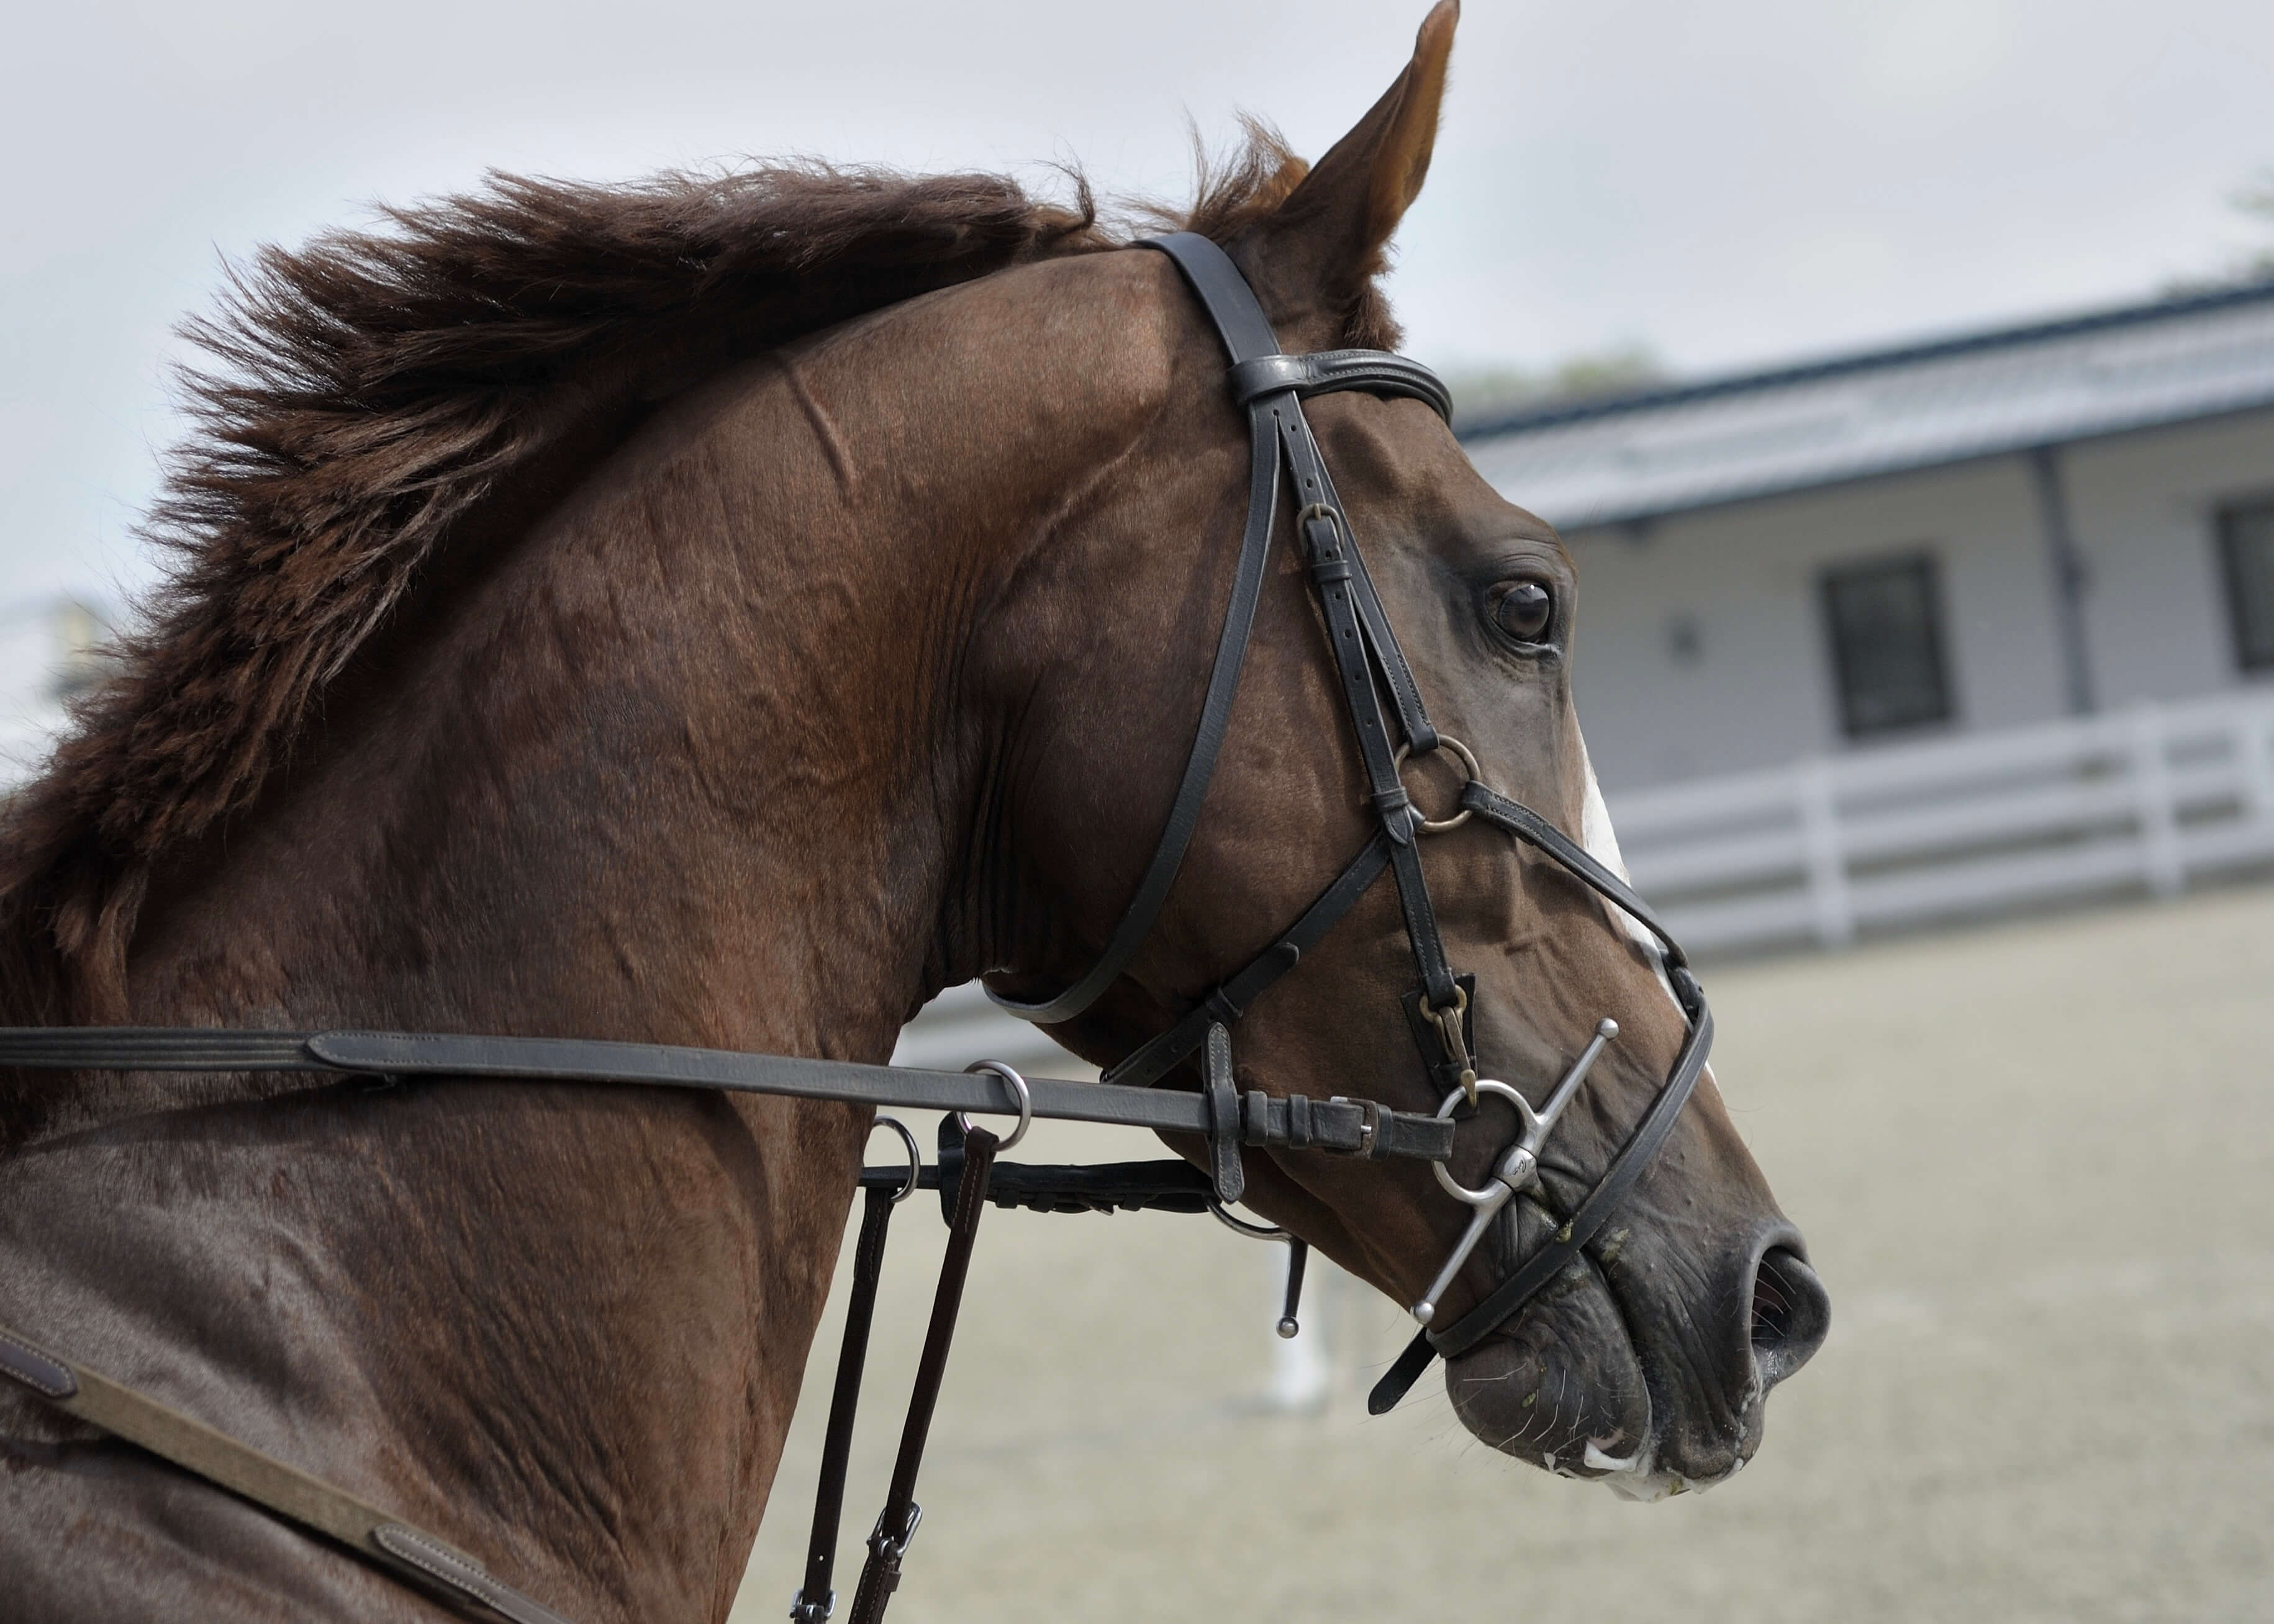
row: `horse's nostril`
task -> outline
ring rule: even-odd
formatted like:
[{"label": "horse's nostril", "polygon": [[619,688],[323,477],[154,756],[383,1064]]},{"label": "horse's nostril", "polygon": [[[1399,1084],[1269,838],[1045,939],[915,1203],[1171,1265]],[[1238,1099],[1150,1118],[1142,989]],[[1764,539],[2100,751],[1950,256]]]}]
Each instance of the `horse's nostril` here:
[{"label": "horse's nostril", "polygon": [[1755,1365],[1764,1390],[1796,1372],[1821,1345],[1829,1327],[1829,1298],[1813,1270],[1791,1250],[1780,1246],[1768,1249],[1757,1267],[1752,1293],[1750,1339]]}]

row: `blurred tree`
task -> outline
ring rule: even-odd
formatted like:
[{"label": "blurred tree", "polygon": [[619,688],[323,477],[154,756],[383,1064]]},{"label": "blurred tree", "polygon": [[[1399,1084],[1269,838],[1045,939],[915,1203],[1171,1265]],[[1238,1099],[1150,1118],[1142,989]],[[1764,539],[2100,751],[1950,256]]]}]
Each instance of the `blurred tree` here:
[{"label": "blurred tree", "polygon": [[1457,421],[1465,424],[1555,404],[1630,393],[1665,382],[1670,375],[1662,362],[1646,344],[1631,343],[1614,349],[1575,355],[1538,370],[1506,365],[1448,368],[1442,374],[1454,397]]},{"label": "blurred tree", "polygon": [[67,597],[55,600],[47,612],[54,658],[48,686],[50,698],[65,703],[89,690],[108,673],[109,645],[115,631],[108,617],[98,609],[77,598]]},{"label": "blurred tree", "polygon": [[[2239,211],[2274,227],[2274,168],[2261,171],[2255,179],[2235,195],[2233,202]],[[2247,274],[2256,276],[2274,276],[2274,243],[2263,247],[2246,261],[2245,269]]]}]

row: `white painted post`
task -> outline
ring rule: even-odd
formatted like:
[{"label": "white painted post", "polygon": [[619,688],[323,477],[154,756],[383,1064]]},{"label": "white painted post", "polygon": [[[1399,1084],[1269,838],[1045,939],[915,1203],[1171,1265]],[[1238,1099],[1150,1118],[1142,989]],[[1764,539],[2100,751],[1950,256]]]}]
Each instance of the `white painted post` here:
[{"label": "white painted post", "polygon": [[1848,944],[1854,936],[1854,921],[1838,821],[1836,786],[1830,762],[1821,757],[1812,757],[1797,764],[1796,787],[1815,933],[1821,945],[1837,946]]},{"label": "white painted post", "polygon": [[2171,777],[2166,761],[2165,729],[2161,710],[2145,702],[2132,710],[2129,720],[2131,765],[2144,877],[2153,894],[2165,898],[2179,896],[2185,887],[2184,855],[2180,841]]},{"label": "white painted post", "polygon": [[2274,846],[2274,749],[2270,749],[2269,733],[2274,726],[2274,710],[2247,705],[2236,711],[2233,726],[2233,752],[2239,778],[2240,818],[2245,826],[2256,831],[2263,842]]}]

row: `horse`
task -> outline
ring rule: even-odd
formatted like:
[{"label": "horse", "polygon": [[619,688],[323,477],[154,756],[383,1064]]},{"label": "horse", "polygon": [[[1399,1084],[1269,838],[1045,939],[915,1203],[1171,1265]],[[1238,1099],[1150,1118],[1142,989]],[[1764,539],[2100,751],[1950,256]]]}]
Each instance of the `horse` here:
[{"label": "horse", "polygon": [[[175,567],[0,835],[0,1019],[9,1025],[349,1026],[608,1038],[878,1062],[932,994],[975,976],[1010,999],[1043,998],[1096,957],[1157,839],[1201,698],[1247,495],[1249,446],[1215,335],[1172,266],[1078,193],[1058,203],[985,174],[921,177],[800,163],[604,188],[512,178],[255,262],[202,338],[197,426],[149,527]],[[0,1079],[0,1320],[479,1554],[498,1575],[580,1620],[721,1620],[764,1509],[843,1233],[871,1113],[840,1103],[558,1085],[315,1082],[291,1074],[14,1071]],[[1708,1078],[1601,1239],[1445,1379],[1461,1423],[1510,1458],[1647,1496],[1726,1478],[1759,1447],[1764,1399],[1823,1339],[1824,1294]],[[1424,403],[1352,392],[1314,401],[1312,417],[1427,703],[1492,778],[1615,868],[1617,853],[1570,702],[1578,583],[1551,527],[1496,495]],[[1372,815],[1299,562],[1274,553],[1218,771],[1156,927],[1099,1000],[1047,1030],[1077,1056],[1112,1062],[1257,951],[1365,839]],[[10,1389],[0,1395],[0,1561],[16,1617],[435,1618],[436,1604],[238,1500]],[[1542,1157],[1543,1180],[1459,1272],[1444,1301],[1457,1313],[1549,1235],[1626,1135],[1684,1036],[1659,956],[1570,875],[1475,827],[1427,843],[1446,944],[1471,971],[1478,1063],[1530,1086],[1555,1075],[1605,1014],[1623,1028]],[[1396,342],[1378,275],[1430,162],[1456,19],[1445,0],[1387,94],[1313,167],[1260,129],[1174,222],[1232,257],[1291,354]],[[1239,1086],[1439,1105],[1399,1004],[1412,975],[1397,898],[1378,885],[1246,1015]],[[1247,1203],[1401,1303],[1423,1290],[1465,1218],[1419,1166],[1250,1152]],[[1413,762],[1417,801],[1458,788],[1438,763]]]}]

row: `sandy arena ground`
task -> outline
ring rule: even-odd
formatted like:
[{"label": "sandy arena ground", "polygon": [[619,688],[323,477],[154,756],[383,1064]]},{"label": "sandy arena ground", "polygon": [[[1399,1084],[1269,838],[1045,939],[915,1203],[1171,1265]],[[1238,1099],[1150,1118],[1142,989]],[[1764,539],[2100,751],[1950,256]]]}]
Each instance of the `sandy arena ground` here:
[{"label": "sandy arena ground", "polygon": [[[1834,1296],[1834,1330],[1814,1363],[1771,1399],[1766,1445],[1746,1473],[1710,1493],[1638,1507],[1491,1455],[1457,1425],[1434,1373],[1397,1413],[1368,1420],[1361,1393],[1407,1334],[1396,1307],[1337,1275],[1306,1319],[1332,1356],[1332,1397],[1319,1414],[1278,1414],[1261,1401],[1273,1373],[1272,1247],[1239,1241],[1204,1217],[988,1215],[920,1497],[928,1510],[892,1615],[899,1624],[1520,1617],[1545,1608],[1600,1624],[1631,1621],[2258,1620],[2274,1608],[2274,889],[2256,888],[1725,970],[1707,977],[1721,1025],[1716,1075]],[[913,1204],[896,1224],[844,1533],[845,1605],[898,1432],[942,1230]],[[734,1620],[778,1620],[796,1583],[848,1260]],[[1150,1154],[1133,1135],[1039,1128],[1019,1154],[1036,1160]]]}]

